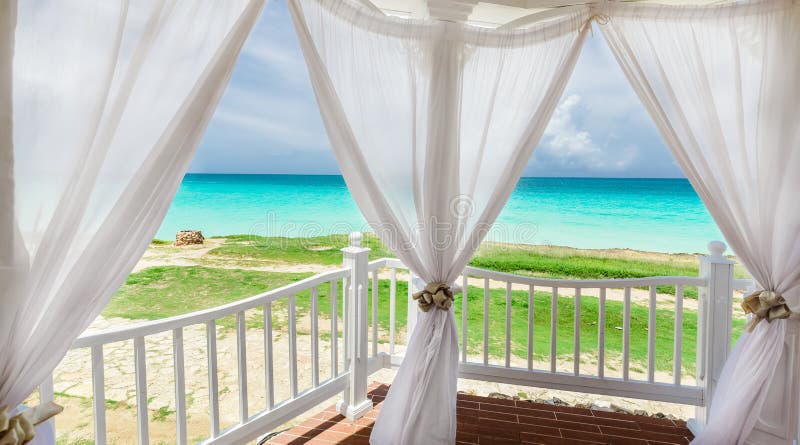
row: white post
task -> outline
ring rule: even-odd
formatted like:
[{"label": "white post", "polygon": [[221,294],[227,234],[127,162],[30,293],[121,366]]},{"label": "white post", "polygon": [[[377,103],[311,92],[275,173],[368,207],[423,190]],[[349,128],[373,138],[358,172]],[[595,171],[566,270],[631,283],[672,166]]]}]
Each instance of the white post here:
[{"label": "white post", "polygon": [[352,232],[349,237],[350,245],[342,250],[344,266],[350,269],[349,288],[344,296],[346,300],[344,318],[345,340],[345,368],[349,373],[349,383],[343,394],[343,399],[337,403],[337,410],[348,419],[354,420],[360,418],[372,409],[372,402],[367,397],[368,328],[368,301],[367,297],[368,279],[368,257],[370,249],[361,246],[363,235],[359,232]]},{"label": "white post", "polygon": [[722,241],[713,241],[708,244],[709,255],[700,257],[700,276],[707,279],[708,286],[698,288],[697,373],[697,384],[704,389],[704,406],[696,408],[696,417],[688,422],[690,428],[696,435],[707,422],[712,399],[725,362],[729,354],[731,341],[733,285],[733,270],[734,262],[723,256],[727,246]]}]

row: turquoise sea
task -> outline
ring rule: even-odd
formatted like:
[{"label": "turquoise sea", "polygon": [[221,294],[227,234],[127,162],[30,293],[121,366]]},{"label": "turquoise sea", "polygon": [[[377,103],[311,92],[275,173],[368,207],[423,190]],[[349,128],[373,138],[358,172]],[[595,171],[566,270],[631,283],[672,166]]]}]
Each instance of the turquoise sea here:
[{"label": "turquoise sea", "polygon": [[[542,178],[522,178],[487,239],[503,242],[558,245],[582,248],[627,248],[651,251],[701,253],[710,240],[723,239],[718,229],[687,180],[679,179]],[[174,239],[175,232],[185,229],[199,229],[207,236],[237,234],[302,237],[369,229],[349,194],[341,176],[283,175],[187,174],[157,235],[161,239]]]}]

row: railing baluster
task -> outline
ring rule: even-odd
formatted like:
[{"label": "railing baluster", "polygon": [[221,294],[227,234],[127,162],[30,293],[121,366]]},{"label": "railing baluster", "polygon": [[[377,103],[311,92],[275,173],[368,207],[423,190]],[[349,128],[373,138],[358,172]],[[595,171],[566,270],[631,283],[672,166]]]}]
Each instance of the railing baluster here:
[{"label": "railing baluster", "polygon": [[606,312],[606,288],[599,288],[598,331],[598,378],[604,378],[605,360],[605,346]]},{"label": "railing baluster", "polygon": [[673,357],[673,367],[674,381],[675,385],[681,385],[682,363],[682,340],[683,308],[683,297],[684,291],[682,285],[676,285],[675,302],[674,348]]},{"label": "railing baluster", "polygon": [[552,287],[551,308],[551,328],[550,351],[550,368],[552,373],[556,373],[557,363],[556,364],[557,357],[557,345],[556,340],[557,334],[558,312],[558,287]]},{"label": "railing baluster", "polygon": [[[149,419],[148,408],[146,367],[145,348],[144,337],[135,337],[134,342],[135,369],[136,389],[137,411],[137,427],[138,445],[145,445],[149,444],[149,432],[148,423]],[[101,401],[104,405],[105,400]]]},{"label": "railing baluster", "polygon": [[338,327],[338,281],[330,281],[331,325],[331,375],[333,379],[338,376]]},{"label": "railing baluster", "polygon": [[490,294],[489,283],[489,279],[485,277],[484,282],[484,318],[483,349],[483,361],[485,365],[488,364],[489,350],[489,302]]},{"label": "railing baluster", "polygon": [[630,347],[630,328],[631,306],[631,287],[626,287],[624,291],[623,327],[623,380],[629,380]]},{"label": "railing baluster", "polygon": [[246,349],[246,325],[245,312],[241,311],[236,314],[237,352],[238,378],[239,392],[239,413],[240,421],[243,425],[249,417],[248,410],[248,389],[247,372]]},{"label": "railing baluster", "polygon": [[527,359],[528,370],[533,370],[534,342],[534,317],[535,289],[533,285],[529,285],[528,296],[528,355]]},{"label": "railing baluster", "polygon": [[467,338],[468,329],[467,331],[468,313],[468,294],[469,290],[468,281],[468,276],[465,269],[462,275],[462,320],[461,327],[462,341],[461,350],[462,356],[461,358],[462,362],[467,362],[468,336]]},{"label": "railing baluster", "polygon": [[390,347],[389,351],[392,356],[395,352],[395,341],[396,319],[396,288],[397,284],[396,275],[396,269],[391,267],[390,274],[390,326],[389,339]]},{"label": "railing baluster", "polygon": [[318,287],[316,285],[310,289],[311,321],[311,352],[312,358],[311,362],[312,368],[312,387],[316,388],[319,384],[319,344],[318,321]]},{"label": "railing baluster", "polygon": [[349,276],[343,279],[342,296],[342,315],[343,313],[342,324],[343,327],[342,332],[343,348],[342,367],[345,371],[349,369],[348,356],[349,332],[348,323],[349,305],[351,304],[349,296],[350,296],[350,280]]},{"label": "railing baluster", "polygon": [[220,431],[219,412],[218,370],[217,360],[216,325],[215,320],[211,320],[206,323],[207,344],[209,391],[209,403],[210,427],[211,437],[217,437]]},{"label": "railing baluster", "polygon": [[288,315],[289,347],[290,373],[290,391],[292,399],[296,398],[298,391],[297,341],[296,324],[296,296],[292,294],[289,298]]},{"label": "railing baluster", "polygon": [[183,332],[183,328],[175,328],[173,331],[173,363],[175,379],[175,395],[176,417],[176,443],[179,445],[186,445],[188,441],[186,404],[185,381],[184,351]]},{"label": "railing baluster", "polygon": [[265,378],[266,404],[267,410],[272,410],[275,404],[274,389],[273,344],[272,325],[272,302],[269,301],[264,304],[263,311],[264,337],[265,357]]},{"label": "railing baluster", "polygon": [[[349,369],[353,372],[354,377],[351,381],[350,401],[357,401],[368,402],[368,363],[369,353],[367,339],[369,325],[367,316],[368,304],[368,290],[365,284],[359,284],[356,290],[357,294],[354,303],[353,313],[357,314],[355,320],[351,319],[354,323],[352,332],[355,342],[352,352],[352,362]],[[368,404],[372,407],[372,401]],[[365,273],[365,282],[367,278]]]},{"label": "railing baluster", "polygon": [[379,288],[378,274],[378,270],[373,270],[372,273],[372,340],[372,356],[374,357],[378,355],[378,286]]},{"label": "railing baluster", "polygon": [[510,368],[511,333],[511,317],[512,295],[512,283],[507,281],[506,286],[506,301],[505,344],[505,366]]},{"label": "railing baluster", "polygon": [[649,306],[648,335],[648,381],[652,383],[655,377],[655,358],[656,350],[655,352],[656,328],[656,286],[650,285]]},{"label": "railing baluster", "polygon": [[54,392],[53,377],[51,373],[40,385],[39,388],[39,394],[40,402],[43,403],[54,401]]},{"label": "railing baluster", "polygon": [[104,379],[104,367],[103,344],[97,345],[91,347],[92,371],[93,401],[94,431],[95,433],[95,444],[102,445],[106,444],[106,419],[105,402]]},{"label": "railing baluster", "polygon": [[574,345],[573,372],[576,376],[580,374],[580,332],[581,326],[580,322],[581,312],[581,288],[575,288],[574,299]]}]

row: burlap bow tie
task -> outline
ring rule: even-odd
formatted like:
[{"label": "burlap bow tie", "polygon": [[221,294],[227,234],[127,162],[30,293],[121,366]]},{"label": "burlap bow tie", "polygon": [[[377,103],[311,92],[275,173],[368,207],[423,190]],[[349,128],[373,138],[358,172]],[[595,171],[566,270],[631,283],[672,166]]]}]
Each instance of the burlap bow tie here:
[{"label": "burlap bow tie", "polygon": [[413,298],[418,301],[418,304],[421,310],[425,312],[429,311],[434,306],[440,309],[447,310],[451,308],[454,300],[453,293],[448,284],[433,282],[426,285],[425,289],[422,290],[413,294]]},{"label": "burlap bow tie", "polygon": [[759,290],[752,293],[745,297],[742,306],[745,314],[751,313],[755,315],[748,327],[748,332],[752,332],[755,327],[760,321],[766,319],[769,323],[773,320],[790,318],[792,312],[781,295],[774,291]]},{"label": "burlap bow tie", "polygon": [[7,406],[0,407],[0,445],[22,445],[31,442],[35,436],[35,426],[40,424],[64,410],[63,407],[52,402],[46,402],[35,407],[27,409],[21,413],[11,416]]}]

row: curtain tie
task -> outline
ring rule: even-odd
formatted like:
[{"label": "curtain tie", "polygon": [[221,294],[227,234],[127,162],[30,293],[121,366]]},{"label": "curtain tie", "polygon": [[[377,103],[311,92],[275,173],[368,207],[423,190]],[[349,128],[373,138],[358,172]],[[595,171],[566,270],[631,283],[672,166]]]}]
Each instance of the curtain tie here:
[{"label": "curtain tie", "polygon": [[35,426],[44,422],[63,411],[63,407],[52,402],[47,402],[26,410],[16,415],[10,415],[8,406],[4,406],[0,407],[0,445],[22,445],[31,442],[35,436]]},{"label": "curtain tie", "polygon": [[591,15],[586,21],[580,31],[582,33],[588,27],[593,36],[592,22],[596,22],[600,25],[604,25],[608,24],[611,19],[611,17],[607,14],[601,12]]},{"label": "curtain tie", "polygon": [[428,312],[433,306],[443,310],[447,310],[451,308],[454,300],[453,292],[448,284],[437,282],[433,282],[426,285],[426,287],[422,290],[413,294],[413,298],[418,301],[419,308],[424,312]]},{"label": "curtain tie", "polygon": [[748,325],[748,332],[752,332],[755,327],[760,321],[765,319],[768,323],[773,320],[790,318],[792,312],[786,303],[785,299],[778,293],[774,291],[758,290],[746,296],[741,304],[745,314],[751,313],[755,316]]}]

